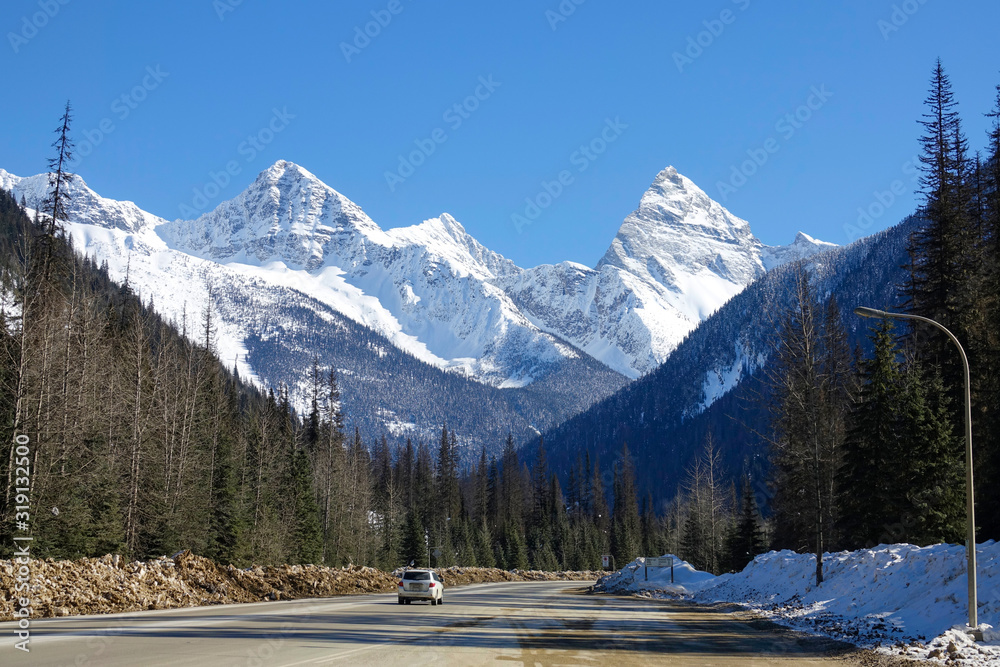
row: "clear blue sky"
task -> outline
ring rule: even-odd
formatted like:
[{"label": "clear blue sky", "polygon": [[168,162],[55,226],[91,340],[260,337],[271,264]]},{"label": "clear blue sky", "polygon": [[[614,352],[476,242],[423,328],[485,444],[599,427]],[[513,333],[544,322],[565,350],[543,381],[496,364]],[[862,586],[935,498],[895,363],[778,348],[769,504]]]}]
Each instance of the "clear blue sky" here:
[{"label": "clear blue sky", "polygon": [[[209,201],[209,207],[234,196],[277,159],[296,161],[360,205],[384,228],[412,224],[449,211],[482,243],[525,266],[568,259],[594,265],[658,171],[672,164],[721,202],[718,182],[730,180],[733,168],[769,146],[766,163],[724,199],[728,209],[747,220],[764,243],[787,244],[798,229],[838,244],[850,240],[844,228],[898,180],[906,190],[866,231],[891,225],[912,210],[916,201],[904,163],[918,151],[919,118],[935,58],[940,56],[952,80],[972,145],[981,148],[1000,77],[1000,5],[994,0],[863,0],[767,3],[762,0],[715,0],[698,3],[564,0],[569,16],[559,15],[560,0],[477,3],[370,0],[346,2],[235,0],[163,2],[5,0],[0,51],[6,93],[0,99],[0,167],[23,176],[42,172],[65,99],[75,106],[75,139],[89,153],[77,170],[103,196],[131,200],[166,219],[181,217],[181,205],[203,204],[193,194],[232,161],[240,172]],[[532,223],[517,231],[511,217],[566,169],[573,179]],[[385,172],[399,170],[399,158],[434,138],[445,138],[414,172],[391,190]],[[377,36],[345,55],[344,46],[377,17],[387,26],[368,25]],[[707,45],[679,67],[674,55],[690,48],[689,38]],[[577,153],[582,144],[602,148],[601,132],[614,139],[600,155]],[[469,100],[465,119],[448,111],[478,91],[483,100]],[[795,111],[809,118],[798,127],[778,122]],[[628,126],[604,132],[607,118]],[[813,87],[833,95],[809,98]],[[273,109],[295,116],[276,120]],[[500,86],[481,87],[480,76]],[[245,141],[258,135],[260,150]]]}]

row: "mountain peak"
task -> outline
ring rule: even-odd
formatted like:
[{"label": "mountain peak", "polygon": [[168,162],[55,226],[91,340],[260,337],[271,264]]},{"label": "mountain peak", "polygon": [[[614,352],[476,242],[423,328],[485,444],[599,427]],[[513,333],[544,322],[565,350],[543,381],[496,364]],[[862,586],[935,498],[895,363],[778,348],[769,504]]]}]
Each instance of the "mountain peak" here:
[{"label": "mountain peak", "polygon": [[827,242],[816,239],[800,231],[791,244],[784,246],[764,246],[761,255],[765,268],[769,271],[781,265],[809,258],[826,251],[838,247],[837,244]]},{"label": "mountain peak", "polygon": [[437,220],[440,221],[441,225],[453,235],[458,237],[462,237],[468,235],[463,225],[448,213],[442,213]]},{"label": "mountain peak", "polygon": [[755,258],[761,244],[751,233],[749,223],[731,214],[673,166],[669,166],[658,174],[641,199],[639,208],[627,217],[610,247],[598,265],[598,269],[606,265],[616,266],[644,279],[654,281],[672,291],[685,291],[680,273],[698,274],[706,269],[728,282],[745,286],[764,269]]},{"label": "mountain peak", "polygon": [[384,232],[353,202],[301,166],[286,160],[279,160],[262,172],[246,190],[192,221],[176,221],[160,230],[164,238],[178,248],[199,254],[217,261],[241,257],[246,261],[264,263],[275,260],[311,269],[319,267],[330,252],[340,252],[344,244],[353,245],[352,237],[357,235],[384,240]]},{"label": "mountain peak", "polygon": [[669,166],[658,173],[644,195],[643,199],[664,198],[668,200],[696,200],[699,205],[708,206],[713,201],[693,181],[682,174],[674,166]]},{"label": "mountain peak", "polygon": [[298,178],[319,181],[318,177],[313,174],[303,167],[293,162],[282,159],[277,161],[271,166],[262,172],[258,178],[263,177],[275,181],[285,177]]}]

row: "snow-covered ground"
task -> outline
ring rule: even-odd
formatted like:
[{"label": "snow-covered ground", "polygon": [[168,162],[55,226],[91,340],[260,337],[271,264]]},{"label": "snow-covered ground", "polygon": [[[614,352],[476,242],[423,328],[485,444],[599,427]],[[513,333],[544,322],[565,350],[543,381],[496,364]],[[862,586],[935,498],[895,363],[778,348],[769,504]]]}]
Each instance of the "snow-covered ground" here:
[{"label": "snow-covered ground", "polygon": [[943,544],[922,548],[907,544],[883,545],[872,549],[825,554],[823,585],[815,586],[815,557],[786,550],[760,555],[740,573],[716,576],[693,569],[688,563],[675,558],[673,585],[669,568],[649,568],[646,574],[642,557],[598,581],[597,591],[621,593],[626,592],[657,597],[679,597],[702,603],[727,602],[739,604],[783,625],[840,639],[862,646],[913,658],[971,666],[1000,665],[1000,606],[1000,543],[991,541],[977,546],[978,616],[984,639],[976,642],[964,631],[968,620],[966,556],[964,546]]}]

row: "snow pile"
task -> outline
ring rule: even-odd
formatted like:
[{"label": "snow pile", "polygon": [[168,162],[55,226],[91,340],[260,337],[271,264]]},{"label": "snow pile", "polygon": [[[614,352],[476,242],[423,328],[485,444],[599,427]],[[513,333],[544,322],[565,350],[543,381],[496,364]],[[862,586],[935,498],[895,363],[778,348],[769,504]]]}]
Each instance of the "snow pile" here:
[{"label": "snow pile", "polygon": [[679,560],[675,565],[675,584],[671,585],[668,572],[649,570],[649,582],[644,580],[642,558],[597,582],[596,590],[684,597],[701,603],[736,602],[784,625],[915,658],[950,660],[969,665],[1000,664],[1000,633],[993,629],[1000,624],[1000,543],[990,541],[977,547],[979,618],[984,640],[976,642],[963,630],[967,621],[967,592],[966,557],[964,546],[943,544],[923,548],[905,544],[884,545],[871,549],[824,555],[824,584],[815,586],[815,557],[788,551],[772,552],[759,556],[740,573],[712,577]]},{"label": "snow pile", "polygon": [[669,554],[665,557],[674,559],[674,567],[646,567],[646,558],[639,557],[618,571],[601,578],[595,586],[595,592],[626,592],[638,593],[646,591],[666,592],[681,595],[688,594],[715,580],[714,576],[709,573],[697,570],[685,561]]}]

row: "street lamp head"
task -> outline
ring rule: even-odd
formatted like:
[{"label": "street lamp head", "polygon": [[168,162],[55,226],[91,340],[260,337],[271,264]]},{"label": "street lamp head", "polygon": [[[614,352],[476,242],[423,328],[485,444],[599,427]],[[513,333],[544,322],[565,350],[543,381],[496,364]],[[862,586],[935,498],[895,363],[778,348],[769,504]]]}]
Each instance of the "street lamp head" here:
[{"label": "street lamp head", "polygon": [[880,310],[864,307],[856,307],[853,312],[857,315],[868,318],[878,318],[883,319],[891,317],[889,313]]}]

